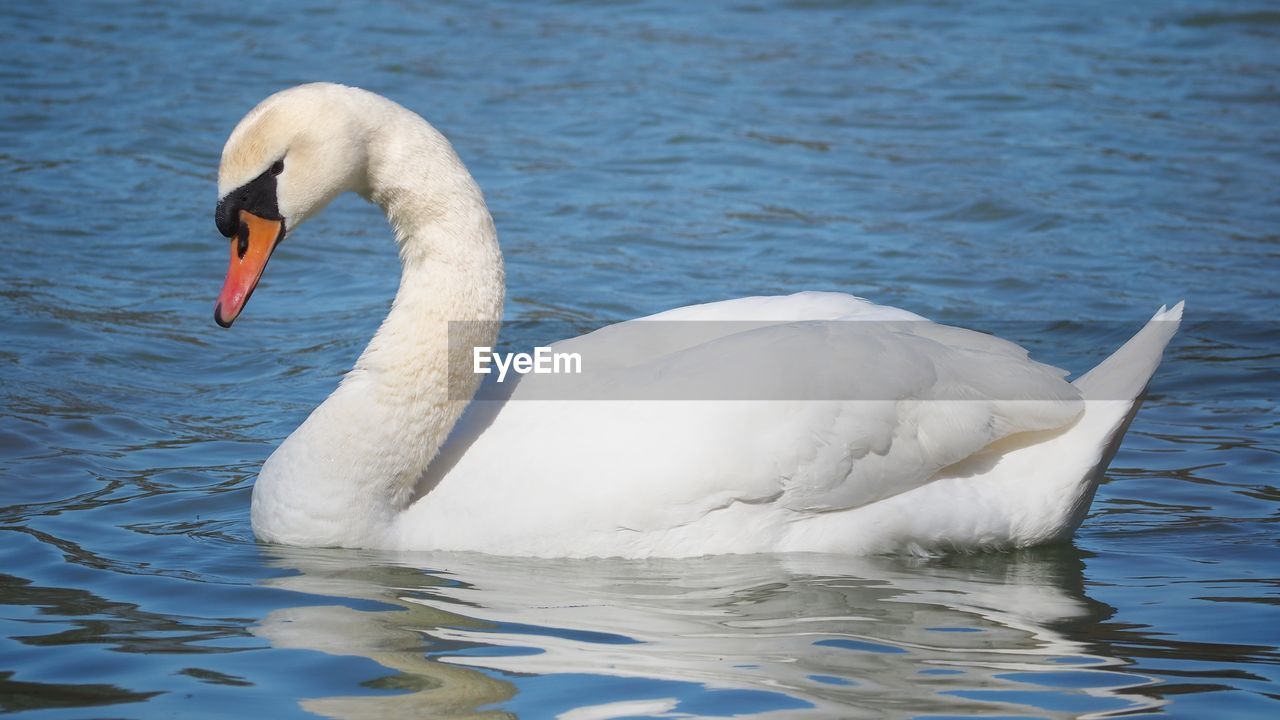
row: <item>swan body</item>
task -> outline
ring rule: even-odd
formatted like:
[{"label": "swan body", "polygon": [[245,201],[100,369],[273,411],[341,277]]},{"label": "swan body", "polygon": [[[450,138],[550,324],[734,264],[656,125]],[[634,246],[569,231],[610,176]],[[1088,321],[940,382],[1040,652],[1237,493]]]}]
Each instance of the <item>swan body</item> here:
[{"label": "swan body", "polygon": [[469,355],[449,348],[494,345],[503,302],[503,268],[495,230],[479,190],[444,137],[416,114],[374,93],[333,84],[311,84],[276,93],[248,114],[228,139],[219,173],[218,227],[231,238],[231,267],[215,316],[225,326],[238,315],[277,242],[340,193],[352,189],[382,207],[393,227],[403,267],[400,287],[385,322],[338,388],[266,461],[253,488],[252,525],[260,540],[296,545],[452,550],[546,557],[677,557],[709,554],[802,551],[860,554],[1011,548],[1064,540],[1077,528],[1181,317],[1182,305],[1164,309],[1109,359],[1073,382],[1009,342],[836,292],[745,298],[671,310],[556,343],[554,350],[579,353],[588,369],[567,394],[560,378],[526,375],[507,392],[470,402],[482,382]]}]

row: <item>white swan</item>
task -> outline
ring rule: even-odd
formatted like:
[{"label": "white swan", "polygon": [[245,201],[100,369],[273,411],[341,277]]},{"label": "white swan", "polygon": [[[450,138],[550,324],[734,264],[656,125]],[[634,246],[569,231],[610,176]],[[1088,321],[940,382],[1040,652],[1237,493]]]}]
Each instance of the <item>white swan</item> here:
[{"label": "white swan", "polygon": [[[340,386],[265,462],[254,488],[251,525],[260,540],[296,545],[461,550],[511,555],[641,557],[791,551],[859,554],[1018,547],[1068,538],[1080,522],[1181,316],[1182,306],[1161,310],[1145,328],[1102,364],[1071,384],[1006,340],[927,322],[913,314],[833,292],[747,298],[678,309],[647,318],[671,324],[623,323],[558,345],[583,352],[587,390],[615,390],[608,400],[555,399],[555,385],[528,375],[509,399],[466,406],[480,384],[469,353],[448,350],[493,345],[503,305],[504,273],[495,230],[480,191],[444,137],[416,114],[376,94],[328,83],[287,89],[266,99],[238,124],[224,148],[219,175],[218,227],[231,241],[231,263],[214,317],[225,327],[240,313],[278,241],[339,194],[351,189],[381,206],[394,229],[404,272],[389,316]],[[751,399],[715,402],[697,394],[705,381],[732,392],[752,389]]]}]

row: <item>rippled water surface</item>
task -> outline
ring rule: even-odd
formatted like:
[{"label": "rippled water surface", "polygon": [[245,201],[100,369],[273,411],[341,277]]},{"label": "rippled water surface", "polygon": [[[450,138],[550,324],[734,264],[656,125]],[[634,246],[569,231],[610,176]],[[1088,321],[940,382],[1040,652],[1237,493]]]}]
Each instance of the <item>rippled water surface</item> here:
[{"label": "rippled water surface", "polygon": [[[1274,717],[1280,708],[1276,281],[1280,280],[1280,14],[1267,2],[1035,3],[972,2],[297,3],[272,0],[254,3],[5,3],[0,10],[0,216],[6,229],[0,303],[0,709],[47,717],[648,717],[1103,716],[1160,712],[1182,717]],[[730,557],[674,562],[535,562],[478,556],[285,549],[254,544],[247,515],[252,482],[262,459],[336,383],[385,313],[399,267],[379,212],[348,197],[290,238],[234,332],[215,328],[210,315],[228,252],[212,221],[216,160],[228,130],[257,100],[284,86],[317,78],[362,85],[418,110],[449,135],[487,193],[508,261],[508,319],[553,321],[573,330],[702,300],[834,288],[1011,337],[1064,368],[1087,369],[1162,304],[1187,298],[1186,322],[1072,546],[953,558]]]}]

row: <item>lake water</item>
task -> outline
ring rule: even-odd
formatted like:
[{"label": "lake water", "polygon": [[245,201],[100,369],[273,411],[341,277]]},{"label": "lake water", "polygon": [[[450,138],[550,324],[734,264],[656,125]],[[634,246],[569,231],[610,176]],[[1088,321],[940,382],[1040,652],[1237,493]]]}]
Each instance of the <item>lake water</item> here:
[{"label": "lake water", "polygon": [[[902,2],[298,3],[270,0],[253,3],[5,3],[0,12],[0,216],[7,228],[0,285],[0,709],[45,717],[631,717],[1113,716],[1151,712],[1180,717],[1275,717],[1280,710],[1280,584],[1276,288],[1280,269],[1280,13],[1265,1],[1128,3]],[[508,317],[582,329],[691,302],[810,289],[842,290],[1021,341],[1043,359],[1080,371],[1097,362],[1162,304],[1187,299],[1187,318],[1073,545],[1015,553],[941,558],[737,557],[651,562],[566,562],[277,548],[253,542],[247,513],[256,468],[348,368],[384,314],[399,275],[393,245],[378,211],[348,197],[290,238],[234,331],[217,329],[210,318],[228,252],[213,223],[216,163],[228,130],[258,100],[287,85],[320,79],[365,86],[420,112],[448,134],[488,195],[508,261]]]}]

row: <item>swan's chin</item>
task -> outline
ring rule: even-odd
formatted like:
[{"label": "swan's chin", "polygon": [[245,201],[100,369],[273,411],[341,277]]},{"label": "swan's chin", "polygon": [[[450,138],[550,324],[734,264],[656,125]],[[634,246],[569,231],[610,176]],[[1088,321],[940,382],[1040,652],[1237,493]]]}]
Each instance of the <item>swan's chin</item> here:
[{"label": "swan's chin", "polygon": [[241,209],[239,227],[230,239],[230,261],[225,281],[214,310],[214,319],[220,327],[229,328],[247,303],[258,283],[273,252],[285,235],[285,224],[283,220],[267,219]]}]

